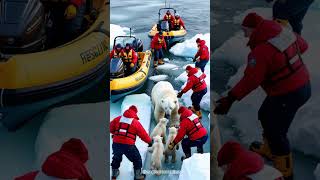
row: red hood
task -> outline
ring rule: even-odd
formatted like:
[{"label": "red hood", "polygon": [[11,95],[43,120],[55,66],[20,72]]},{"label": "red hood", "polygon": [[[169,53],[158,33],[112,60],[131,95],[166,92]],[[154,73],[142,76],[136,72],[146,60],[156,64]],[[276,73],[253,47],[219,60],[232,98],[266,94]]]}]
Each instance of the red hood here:
[{"label": "red hood", "polygon": [[253,49],[258,45],[266,42],[270,39],[278,35],[282,30],[282,29],[281,25],[276,22],[269,20],[265,20],[255,29],[250,37],[249,41],[247,45],[250,46],[251,49]]},{"label": "red hood", "polygon": [[189,70],[188,77],[192,76],[198,72],[198,69],[196,68],[192,68]]},{"label": "red hood", "polygon": [[138,120],[139,120],[138,115],[137,117],[137,112],[136,114],[133,110],[129,109],[127,110],[123,113],[124,118],[125,117],[128,118],[134,118]]},{"label": "red hood", "polygon": [[192,115],[193,113],[191,110],[187,109],[183,111],[180,115],[180,120],[182,120]]},{"label": "red hood", "polygon": [[87,162],[89,158],[88,155],[88,151],[84,144],[83,144],[81,140],[73,138],[71,138],[71,139],[64,143],[61,148],[60,151],[63,151],[68,152],[79,158],[83,163]]},{"label": "red hood", "polygon": [[201,40],[200,43],[200,45],[201,47],[205,45],[206,43],[206,41],[205,40]]}]

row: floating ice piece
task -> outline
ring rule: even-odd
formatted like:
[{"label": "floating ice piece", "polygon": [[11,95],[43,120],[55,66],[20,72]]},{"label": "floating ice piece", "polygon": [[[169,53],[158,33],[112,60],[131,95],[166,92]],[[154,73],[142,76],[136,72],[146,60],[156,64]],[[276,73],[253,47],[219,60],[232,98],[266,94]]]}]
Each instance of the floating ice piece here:
[{"label": "floating ice piece", "polygon": [[168,79],[168,75],[155,75],[157,76],[153,76],[149,77],[149,79],[156,82],[163,81]]},{"label": "floating ice piece", "polygon": [[197,179],[206,180],[210,180],[210,153],[198,154],[200,153],[195,153],[189,158],[184,160],[182,165],[179,177],[179,180],[192,180]]},{"label": "floating ice piece", "polygon": [[158,65],[156,69],[159,70],[171,70],[175,68],[178,68],[178,66],[174,64],[166,63],[162,65]]}]

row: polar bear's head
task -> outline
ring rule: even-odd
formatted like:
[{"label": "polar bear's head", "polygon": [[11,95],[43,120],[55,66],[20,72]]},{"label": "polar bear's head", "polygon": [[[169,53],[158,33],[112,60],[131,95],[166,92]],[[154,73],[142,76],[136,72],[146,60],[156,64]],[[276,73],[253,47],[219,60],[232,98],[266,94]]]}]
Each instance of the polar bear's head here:
[{"label": "polar bear's head", "polygon": [[169,130],[169,134],[172,135],[176,135],[177,133],[177,129],[174,127],[170,127]]},{"label": "polar bear's head", "polygon": [[158,135],[153,137],[153,142],[156,143],[162,143],[162,141],[163,137],[162,137]]},{"label": "polar bear's head", "polygon": [[166,126],[169,121],[169,120],[165,118],[161,118],[159,121],[159,123]]},{"label": "polar bear's head", "polygon": [[164,110],[165,111],[165,115],[170,116],[172,111],[176,108],[178,107],[178,102],[176,98],[168,97],[164,98],[162,98],[161,101],[161,106]]}]

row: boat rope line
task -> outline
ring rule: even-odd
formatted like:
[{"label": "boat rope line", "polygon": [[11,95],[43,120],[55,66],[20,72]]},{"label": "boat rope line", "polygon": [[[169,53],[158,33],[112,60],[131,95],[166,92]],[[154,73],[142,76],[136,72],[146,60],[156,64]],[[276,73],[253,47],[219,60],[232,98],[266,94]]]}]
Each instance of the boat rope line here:
[{"label": "boat rope line", "polygon": [[0,106],[3,107],[4,107],[3,102],[3,98],[4,90],[6,89],[2,88],[1,90],[0,99]]}]

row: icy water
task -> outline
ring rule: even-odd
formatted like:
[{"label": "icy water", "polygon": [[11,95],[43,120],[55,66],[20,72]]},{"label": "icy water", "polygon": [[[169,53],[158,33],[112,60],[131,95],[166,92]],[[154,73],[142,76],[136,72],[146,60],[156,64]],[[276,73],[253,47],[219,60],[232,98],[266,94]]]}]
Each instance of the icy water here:
[{"label": "icy water", "polygon": [[[119,25],[123,27],[132,27],[134,35],[142,40],[144,44],[144,49],[150,49],[150,38],[148,37],[148,33],[151,28],[158,20],[158,9],[164,7],[164,0],[154,0],[132,1],[127,0],[123,1],[111,0],[111,24]],[[209,15],[210,1],[206,0],[195,1],[187,0],[189,1],[175,0],[169,5],[174,8],[175,8],[183,19],[185,23],[188,33],[185,39],[189,39],[193,37],[197,34],[204,34],[210,32],[209,21]],[[187,64],[191,64],[193,60],[176,56],[168,52],[165,52],[165,57],[169,58],[169,63],[178,66],[178,68],[174,70],[155,70],[151,69],[149,76],[164,74],[168,75],[167,81],[170,81],[176,90],[179,90],[183,83],[173,80],[184,71],[183,67]],[[180,158],[183,154],[181,146],[177,153],[177,163],[162,163],[162,168],[165,170],[180,170],[182,164]],[[146,179],[169,180],[178,180],[179,174],[174,175],[164,174],[160,176],[152,175],[147,175]],[[146,93],[150,96],[152,88],[156,83],[148,79],[143,88],[140,89],[137,93]],[[150,160],[151,154],[148,152],[144,165],[144,170],[150,170]],[[203,113],[203,121],[204,125],[209,130],[209,125],[208,112]],[[156,124],[152,114],[150,132],[154,128]],[[205,152],[210,152],[209,139],[204,147]]]},{"label": "icy water", "polygon": [[[219,0],[215,0],[212,5],[215,9],[211,13],[211,19],[214,25],[211,26],[213,34],[212,47],[215,49],[219,47],[228,39],[233,36],[236,32],[240,31],[239,25],[233,23],[233,17],[238,15],[248,9],[255,7],[272,7],[263,1],[258,0],[252,1],[243,1],[231,0],[227,1]],[[226,85],[230,77],[235,74],[237,70],[232,66],[224,62],[219,61],[219,59],[214,59],[214,63],[212,63],[212,70],[213,74],[211,76],[213,91],[220,93],[226,90]],[[313,173],[319,160],[313,157],[307,156],[300,152],[295,151],[293,155],[295,160],[294,164],[295,180],[301,180],[306,179],[311,180],[315,179]],[[225,142],[229,140],[240,140],[237,130],[234,126],[234,122],[235,120],[228,117],[220,117],[219,120],[220,130],[222,138],[222,142]],[[319,9],[315,3],[311,9]],[[319,1],[317,1],[317,2],[319,6]]]}]

